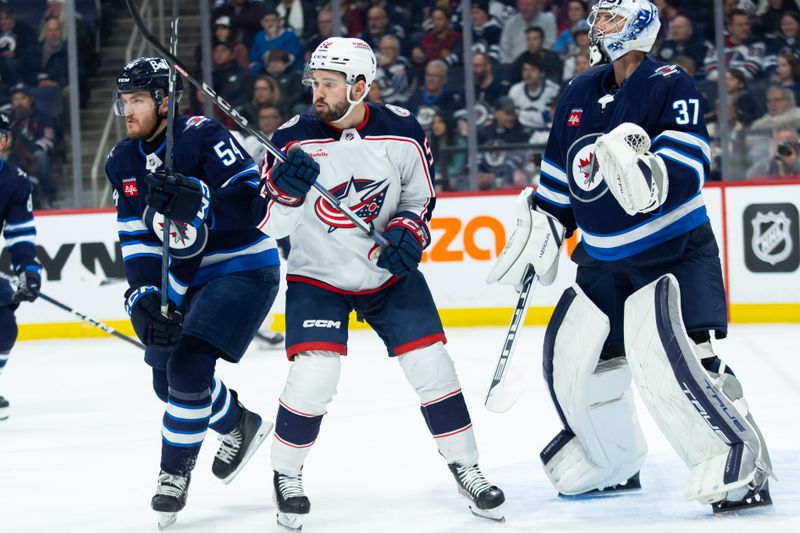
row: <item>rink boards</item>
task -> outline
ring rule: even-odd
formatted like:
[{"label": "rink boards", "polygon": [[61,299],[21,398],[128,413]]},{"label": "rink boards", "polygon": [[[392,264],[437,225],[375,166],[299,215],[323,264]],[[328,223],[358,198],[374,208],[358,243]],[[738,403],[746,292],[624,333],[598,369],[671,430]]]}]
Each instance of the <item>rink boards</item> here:
[{"label": "rink boards", "polygon": [[[705,201],[719,244],[729,301],[731,322],[800,322],[800,240],[799,235],[800,181],[787,182],[711,184],[704,189]],[[431,222],[432,243],[426,252],[420,268],[426,275],[446,326],[483,326],[508,324],[517,295],[510,287],[485,285],[485,278],[516,223],[515,205],[516,193],[445,194],[438,198],[434,218]],[[122,306],[124,289],[122,257],[117,242],[115,213],[111,210],[37,212],[38,256],[45,270],[43,292],[93,318],[101,320],[126,333],[133,333]],[[101,331],[80,322],[55,306],[40,300],[33,304],[23,304],[17,312],[21,338],[49,338],[103,335]],[[575,268],[568,255],[577,241],[577,234],[563,250],[557,282],[551,287],[536,287],[526,324],[545,324],[560,294],[574,280]],[[275,305],[276,328],[282,328],[284,303],[282,290]],[[8,256],[3,251],[3,269],[7,268]]]}]

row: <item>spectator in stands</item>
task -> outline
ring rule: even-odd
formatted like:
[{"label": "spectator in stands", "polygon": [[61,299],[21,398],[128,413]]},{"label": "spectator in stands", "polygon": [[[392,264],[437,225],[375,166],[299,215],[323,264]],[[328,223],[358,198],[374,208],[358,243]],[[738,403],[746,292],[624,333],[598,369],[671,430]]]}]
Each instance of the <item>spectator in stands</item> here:
[{"label": "spectator in stands", "polygon": [[254,123],[258,121],[259,113],[260,109],[266,107],[277,107],[282,116],[286,116],[288,113],[283,101],[282,92],[275,79],[268,75],[261,75],[256,78],[253,83],[253,96],[251,101],[239,108],[240,113],[250,122]]},{"label": "spectator in stands", "polygon": [[480,52],[473,55],[473,72],[475,84],[475,97],[476,103],[484,103],[488,106],[497,101],[499,97],[504,96],[508,93],[510,86],[505,80],[501,80],[494,76],[493,69],[493,63],[487,53]]},{"label": "spectator in stands", "polygon": [[[258,109],[257,128],[270,140],[274,133],[284,121],[284,117],[280,109],[273,105],[267,105]],[[266,146],[261,143],[255,136],[242,137],[242,145],[255,162],[260,165],[263,161],[267,151]]]},{"label": "spectator in stands", "polygon": [[58,18],[50,17],[45,22],[42,28],[41,39],[41,45],[32,49],[36,51],[31,59],[35,61],[36,81],[30,81],[41,87],[48,87],[61,89],[69,85],[69,69],[68,56],[61,25]]},{"label": "spectator in stands", "polygon": [[550,103],[559,96],[560,89],[559,85],[545,77],[544,69],[539,61],[534,57],[528,57],[522,64],[521,69],[522,81],[512,86],[508,94],[512,99],[519,110],[519,122],[528,129],[536,129],[549,128],[552,122],[552,118],[550,114]]},{"label": "spectator in stands", "polygon": [[544,31],[539,27],[534,26],[525,30],[527,49],[515,59],[510,68],[508,81],[512,84],[518,83],[521,79],[521,70],[523,62],[529,59],[535,59],[542,68],[547,78],[559,83],[562,78],[562,71],[563,67],[561,57],[556,53],[550,50],[544,48]]},{"label": "spectator in stands", "polygon": [[783,127],[792,127],[796,128],[800,126],[800,108],[797,107],[793,91],[790,89],[782,86],[772,85],[767,89],[767,113],[752,124],[752,130],[773,129]]},{"label": "spectator in stands", "polygon": [[365,28],[366,11],[369,4],[362,0],[341,0],[341,8],[342,20],[346,29],[342,36],[349,37],[356,37],[364,32]]},{"label": "spectator in stands", "polygon": [[[743,10],[736,10],[732,13],[730,21],[727,25],[728,34],[725,39],[724,61],[729,68],[740,68],[747,76],[749,80],[763,76],[765,46],[763,42],[753,39],[752,34],[752,26],[749,14]],[[717,54],[715,48],[710,45],[704,62],[704,68],[707,79],[714,81],[718,78]]]},{"label": "spectator in stands", "polygon": [[417,89],[412,97],[408,102],[408,108],[416,114],[417,119],[424,128],[429,128],[433,115],[437,110],[451,114],[463,107],[460,95],[449,90],[447,86],[448,79],[447,75],[448,67],[443,60],[433,60],[426,65],[423,85]]},{"label": "spectator in stands", "polygon": [[383,37],[387,35],[394,35],[401,43],[405,35],[405,30],[399,25],[395,24],[391,24],[386,11],[383,7],[377,6],[372,6],[367,13],[367,28],[358,36],[374,49],[378,48],[380,42]]},{"label": "spectator in stands", "polygon": [[800,10],[800,4],[795,0],[759,0],[757,8],[755,13],[758,21],[760,22],[758,30],[763,34],[777,33],[780,29],[782,16],[787,12]]},{"label": "spectator in stands", "polygon": [[216,20],[220,17],[225,16],[229,17],[234,38],[240,41],[248,48],[252,45],[255,34],[262,30],[260,22],[266,10],[264,5],[260,1],[250,0],[229,0],[225,4],[213,10],[212,20]]},{"label": "spectator in stands", "polygon": [[383,100],[387,103],[405,104],[411,96],[416,88],[416,81],[411,63],[401,55],[401,43],[395,35],[384,35],[380,40],[377,57],[378,65],[375,81],[373,85],[380,87]]},{"label": "spectator in stands", "polygon": [[[181,114],[188,116],[206,116],[205,108],[206,94],[201,88],[195,88],[190,96],[189,105],[181,108]],[[217,105],[212,105],[213,114],[213,118],[222,123],[225,128],[232,131],[236,130],[237,126],[233,119],[229,116]]]},{"label": "spectator in stands", "polygon": [[291,30],[299,37],[304,35],[305,31],[305,17],[303,3],[301,0],[280,0],[275,7],[277,13],[282,22],[283,27]]},{"label": "spectator in stands", "polygon": [[267,68],[267,72],[276,82],[281,91],[283,99],[281,103],[285,109],[287,109],[289,114],[293,114],[300,113],[308,102],[307,93],[303,89],[301,73],[292,69],[292,57],[287,51],[280,49],[274,49],[266,53]]},{"label": "spectator in stands", "polygon": [[30,169],[22,167],[25,171],[39,177],[40,183],[40,205],[44,208],[49,207],[55,198],[55,188],[53,184],[51,163],[53,151],[56,141],[56,126],[54,119],[41,112],[36,108],[32,91],[29,86],[21,83],[11,88],[11,100],[13,111],[12,133],[16,142],[24,144],[25,151],[30,154],[36,162],[35,166]]},{"label": "spectator in stands", "polygon": [[0,5],[0,37],[13,37],[16,49],[23,50],[27,47],[36,43],[37,39],[34,30],[29,27],[25,22],[17,20],[15,11],[12,5],[6,3]]},{"label": "spectator in stands", "polygon": [[[212,50],[218,43],[227,43],[231,46],[236,63],[243,68],[249,68],[248,48],[240,41],[235,38],[232,31],[230,17],[226,16],[222,16],[217,18],[214,23],[214,30],[212,38]],[[195,52],[195,56],[197,63],[197,70],[201,71],[202,51],[202,46],[198,45]]]},{"label": "spectator in stands", "polygon": [[756,161],[747,171],[746,179],[763,178],[774,178],[787,176],[797,178],[800,173],[800,143],[798,137],[797,129],[793,127],[783,127],[774,129],[773,136],[767,156]]},{"label": "spectator in stands", "polygon": [[504,26],[501,37],[501,54],[503,63],[511,63],[525,51],[527,47],[525,29],[536,26],[542,29],[544,34],[543,48],[551,49],[556,37],[557,29],[555,16],[551,13],[541,11],[541,0],[517,0],[517,15],[510,17]]},{"label": "spectator in stands", "polygon": [[419,46],[412,48],[412,61],[416,64],[423,64],[438,59],[451,66],[457,64],[461,61],[462,39],[460,32],[454,30],[451,26],[448,12],[442,8],[434,8],[431,17],[433,28],[422,35]]},{"label": "spectator in stands", "polygon": [[572,79],[579,74],[577,64],[581,56],[589,56],[589,24],[585,21],[578,21],[573,27],[573,33],[574,43],[570,46],[568,54],[563,64],[563,68],[561,80],[565,82]]},{"label": "spectator in stands", "polygon": [[[305,51],[305,62],[309,60],[312,52],[326,39],[333,36],[334,32],[333,17],[332,12],[327,7],[320,10],[317,14],[317,21],[316,32],[312,34],[306,42]],[[347,32],[341,31],[340,34],[343,35]]]},{"label": "spectator in stands", "polygon": [[[284,29],[276,11],[271,9],[265,13],[261,19],[262,30],[255,35],[249,54],[251,70],[255,75],[266,71],[267,63],[267,52],[277,49],[283,50],[291,54],[292,64],[301,63],[297,59],[302,57],[299,40],[291,29]],[[295,70],[301,70],[303,65],[299,65]]]},{"label": "spectator in stands", "polygon": [[745,127],[749,126],[756,118],[759,112],[759,106],[753,95],[747,91],[748,81],[744,73],[738,69],[730,69],[726,71],[726,89],[729,102],[732,104],[738,120]]},{"label": "spectator in stands", "polygon": [[30,81],[30,57],[31,49],[36,45],[36,38],[33,30],[21,21],[17,21],[14,9],[11,5],[0,5],[0,71],[9,86],[22,81]]},{"label": "spectator in stands", "polygon": [[366,101],[374,103],[385,103],[380,85],[377,83],[373,82],[370,86],[367,94]]},{"label": "spectator in stands", "polygon": [[502,29],[495,19],[489,14],[489,2],[486,0],[479,0],[472,3],[471,11],[472,37],[473,45],[472,49],[473,53],[479,52],[483,52],[487,53],[493,62],[497,63],[501,62],[500,40]]},{"label": "spectator in stands", "polygon": [[788,52],[782,52],[777,57],[776,67],[773,75],[770,80],[773,83],[791,89],[795,95],[795,100],[800,102],[800,89],[797,84],[800,80],[800,57],[794,53]]},{"label": "spectator in stands", "polygon": [[469,187],[464,183],[466,162],[466,151],[454,152],[442,152],[444,148],[466,148],[466,140],[461,136],[457,132],[451,116],[438,110],[432,117],[429,137],[431,152],[433,158],[438,190],[464,190]]},{"label": "spectator in stands", "polygon": [[213,89],[235,107],[241,106],[251,100],[252,96],[253,79],[249,71],[238,64],[234,56],[234,49],[230,42],[218,42],[214,47],[212,52],[213,68]]},{"label": "spectator in stands", "polygon": [[567,12],[568,24],[558,35],[553,44],[553,51],[559,54],[566,54],[569,50],[570,46],[574,44],[573,32],[572,28],[577,22],[586,20],[588,15],[586,5],[583,0],[567,0]]},{"label": "spectator in stands", "polygon": [[765,69],[767,72],[768,77],[772,75],[777,64],[777,56],[782,53],[789,53],[800,54],[800,12],[794,11],[790,11],[783,14],[780,20],[780,24],[779,31],[767,37],[766,46]]},{"label": "spectator in stands", "polygon": [[663,42],[658,52],[658,57],[664,61],[668,62],[673,61],[676,56],[685,56],[690,58],[694,61],[695,65],[699,65],[703,64],[707,53],[707,45],[701,40],[695,38],[694,33],[693,26],[689,18],[680,14],[674,18],[671,25],[670,38]]},{"label": "spectator in stands", "polygon": [[498,189],[508,187],[521,187],[531,184],[522,169],[527,161],[527,151],[518,149],[509,150],[501,147],[508,144],[526,143],[530,135],[518,120],[518,109],[513,99],[507,96],[498,99],[495,103],[494,116],[495,120],[492,125],[478,129],[478,144],[486,146],[497,146],[498,150],[490,150],[481,153],[480,165],[494,175],[493,183],[486,183],[485,179],[479,185],[479,189]]},{"label": "spectator in stands", "polygon": [[[85,71],[80,77],[87,77],[95,72],[99,64],[99,58],[96,50],[95,39],[95,33],[91,25],[85,22],[81,13],[76,8],[75,12],[77,45],[78,53],[81,59],[82,65]],[[66,35],[67,22],[66,11],[63,7],[66,0],[48,0],[46,10],[42,19],[42,27],[50,17],[54,17],[58,19],[64,35]]]}]

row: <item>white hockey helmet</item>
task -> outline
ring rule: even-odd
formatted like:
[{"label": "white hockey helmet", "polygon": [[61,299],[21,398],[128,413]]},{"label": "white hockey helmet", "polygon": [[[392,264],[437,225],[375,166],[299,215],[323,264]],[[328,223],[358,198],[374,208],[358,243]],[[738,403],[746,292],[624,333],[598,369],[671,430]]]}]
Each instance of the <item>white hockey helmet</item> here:
[{"label": "white hockey helmet", "polygon": [[[313,82],[312,74],[314,70],[328,70],[344,73],[347,88],[347,98],[351,108],[335,123],[341,121],[351,112],[353,108],[364,100],[376,76],[377,63],[375,55],[370,46],[361,39],[354,38],[332,37],[323,41],[314,51],[305,67],[303,78],[303,85],[312,86]],[[357,101],[351,100],[351,90],[360,75],[366,81],[366,89],[363,95]]]},{"label": "white hockey helmet", "polygon": [[[592,9],[587,20],[590,27],[590,65],[594,65],[614,61],[631,51],[636,50],[647,53],[651,50],[660,29],[660,22],[657,8],[648,0],[600,0]],[[608,21],[606,28],[616,22],[620,22],[624,20],[624,24],[620,30],[610,34],[596,26],[600,17]]]}]

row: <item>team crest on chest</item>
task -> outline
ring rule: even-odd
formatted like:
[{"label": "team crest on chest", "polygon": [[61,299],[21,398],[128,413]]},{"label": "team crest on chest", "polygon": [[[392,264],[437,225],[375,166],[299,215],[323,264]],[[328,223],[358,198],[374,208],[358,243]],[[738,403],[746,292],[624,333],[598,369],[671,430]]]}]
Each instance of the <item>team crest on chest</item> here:
[{"label": "team crest on chest", "polygon": [[569,168],[568,169],[570,190],[575,198],[587,202],[597,199],[607,191],[607,187],[597,163],[594,151],[594,143],[599,134],[591,134],[578,140],[573,144],[568,153]]},{"label": "team crest on chest", "polygon": [[[378,181],[366,179],[356,179],[352,175],[348,181],[330,189],[331,193],[340,201],[342,205],[347,207],[365,222],[370,222],[378,216],[384,203],[389,184],[387,179]],[[340,213],[338,209],[323,197],[319,197],[314,206],[316,214],[321,221],[328,226],[329,233],[337,229],[355,228],[355,224]]]},{"label": "team crest on chest", "polygon": [[[202,253],[206,245],[208,238],[208,229],[204,223],[198,229],[185,222],[172,220],[170,223],[169,240],[170,255],[175,258],[180,259],[187,259]],[[160,240],[163,239],[164,218],[162,214],[157,212],[149,207],[146,207],[142,217],[144,222],[151,231],[157,235]]]}]

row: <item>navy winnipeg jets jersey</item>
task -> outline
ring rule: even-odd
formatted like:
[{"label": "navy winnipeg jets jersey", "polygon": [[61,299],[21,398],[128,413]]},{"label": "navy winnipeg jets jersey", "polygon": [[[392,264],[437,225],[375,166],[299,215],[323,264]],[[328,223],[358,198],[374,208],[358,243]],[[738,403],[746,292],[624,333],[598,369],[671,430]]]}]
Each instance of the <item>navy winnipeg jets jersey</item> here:
[{"label": "navy winnipeg jets jersey", "polygon": [[10,253],[14,269],[35,264],[35,239],[36,233],[32,211],[31,184],[25,172],[7,161],[0,159],[0,224],[3,228],[4,246]]},{"label": "navy winnipeg jets jersey", "polygon": [[[410,213],[426,221],[430,219],[435,200],[433,160],[423,129],[407,109],[395,106],[369,103],[363,123],[353,128],[342,130],[335,129],[311,115],[295,116],[274,133],[272,140],[283,151],[293,141],[298,141],[303,150],[320,164],[319,182],[358,216],[382,232],[390,220],[398,213]],[[375,242],[340,213],[312,187],[301,206],[289,207],[268,199],[266,213],[260,225],[262,230],[276,238],[291,235],[292,248],[288,260],[288,279],[321,285],[332,290],[352,292],[371,291],[390,281],[393,276],[367,257]],[[261,172],[265,175],[271,171],[276,160],[268,154]]]},{"label": "navy winnipeg jets jersey", "polygon": [[[190,117],[175,117],[173,154],[175,172],[202,180],[209,186],[212,195],[211,214],[206,223],[198,229],[186,224],[173,222],[170,237],[169,298],[180,307],[189,287],[203,284],[212,279],[235,272],[255,269],[279,263],[275,240],[256,229],[257,217],[261,210],[258,205],[263,203],[258,194],[259,171],[257,166],[226,129],[215,120],[200,116]],[[139,139],[125,139],[114,147],[107,158],[106,173],[113,187],[114,202],[117,210],[118,231],[127,277],[131,288],[160,287],[161,272],[163,217],[148,207],[145,201],[148,190],[144,178],[147,174],[163,167],[165,142],[148,155]]]},{"label": "navy winnipeg jets jersey", "polygon": [[[614,76],[612,64],[595,68],[573,80],[565,89],[560,99],[542,163],[540,184],[536,196],[536,206],[560,219],[570,232],[579,227],[586,252],[600,260],[615,260],[633,255],[681,235],[708,221],[701,190],[709,170],[710,146],[698,92],[692,79],[676,66],[646,59],[613,95],[605,90],[608,75]],[[621,207],[610,192],[594,159],[594,144],[599,135],[608,132],[626,121],[642,126],[651,138],[651,151],[663,159],[669,175],[668,197],[658,211],[629,216]]]}]

